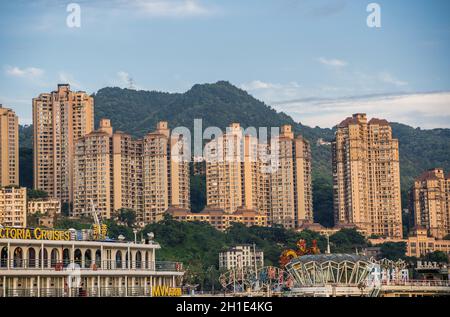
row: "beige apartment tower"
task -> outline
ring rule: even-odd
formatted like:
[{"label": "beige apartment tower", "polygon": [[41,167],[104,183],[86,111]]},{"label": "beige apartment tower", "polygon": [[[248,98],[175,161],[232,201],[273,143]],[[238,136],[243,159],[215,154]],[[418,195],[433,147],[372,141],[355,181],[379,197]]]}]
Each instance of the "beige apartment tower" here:
[{"label": "beige apartment tower", "polygon": [[443,169],[437,168],[425,172],[416,179],[410,191],[410,208],[413,219],[414,226],[417,228],[425,228],[430,236],[437,239],[441,239],[450,234],[450,173],[446,177]]},{"label": "beige apartment tower", "polygon": [[108,219],[111,217],[111,156],[110,151],[111,135],[109,134],[101,129],[90,133],[79,139],[75,144],[74,169],[74,193],[73,210],[72,214],[76,216],[86,216],[91,215],[93,206],[101,216]]},{"label": "beige apartment tower", "polygon": [[0,225],[7,227],[26,227],[27,223],[27,191],[25,187],[8,186],[6,187],[0,188]]},{"label": "beige apartment tower", "polygon": [[70,202],[73,198],[74,145],[76,140],[92,132],[94,128],[94,99],[84,92],[72,92],[68,84],[60,84],[55,92],[44,93],[33,99],[34,154],[34,188],[46,191],[52,197],[57,198],[64,202]]},{"label": "beige apartment tower", "polygon": [[207,191],[207,206],[219,208],[230,214],[241,208],[256,210],[259,214],[267,216],[269,225],[281,225],[287,228],[294,228],[305,222],[313,222],[311,178],[311,156],[309,143],[300,136],[295,138],[290,125],[282,126],[280,137],[272,139],[270,144],[260,143],[255,136],[244,135],[239,123],[233,123],[225,134],[208,143],[205,150]]},{"label": "beige apartment tower", "polygon": [[18,122],[18,118],[14,112],[11,109],[3,108],[0,103],[0,189],[2,186],[15,185],[19,185],[19,149]]},{"label": "beige apartment tower", "polygon": [[[241,127],[238,123],[233,123],[227,130],[225,134],[213,140],[206,145],[205,150],[206,169],[207,191],[207,205],[221,208],[227,213],[233,213],[246,202],[252,199],[245,199],[246,194],[245,190],[251,188],[252,184],[246,186],[245,181],[249,182],[253,179],[251,175],[244,178],[246,166],[243,164],[243,135]],[[247,167],[247,172],[251,172]],[[250,197],[252,193],[247,193]]]},{"label": "beige apartment tower", "polygon": [[335,138],[332,144],[333,164],[334,211],[336,224],[353,224],[366,231],[368,235],[395,238],[402,238],[402,216],[401,211],[400,176],[398,140],[392,138],[392,130],[387,120],[372,119],[368,122],[365,114],[355,114],[342,122],[338,125]]},{"label": "beige apartment tower", "polygon": [[76,142],[75,169],[75,194],[73,216],[88,215],[91,211],[91,201],[104,218],[109,218],[118,210],[122,208],[132,209],[136,211],[137,221],[142,224],[152,223],[161,220],[165,211],[171,206],[182,208],[190,208],[189,165],[189,161],[183,157],[183,147],[176,136],[171,137],[167,122],[159,122],[155,131],[138,140],[134,140],[128,135],[122,132],[113,132],[110,120],[102,119],[98,130],[87,135]]},{"label": "beige apartment tower", "polygon": [[278,139],[273,140],[272,142],[277,142],[277,146],[271,148],[273,164],[272,165],[273,171],[271,174],[271,214],[272,224],[279,224],[286,228],[297,228],[303,223],[313,223],[312,195],[311,156],[310,144],[301,135],[294,138],[294,134],[290,125],[286,125],[281,127],[281,133]]}]

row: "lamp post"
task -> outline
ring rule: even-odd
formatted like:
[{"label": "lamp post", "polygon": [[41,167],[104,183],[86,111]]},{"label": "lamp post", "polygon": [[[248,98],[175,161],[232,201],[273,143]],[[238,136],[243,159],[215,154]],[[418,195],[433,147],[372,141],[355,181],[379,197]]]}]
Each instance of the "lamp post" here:
[{"label": "lamp post", "polygon": [[136,245],[137,241],[137,231],[138,233],[137,229],[134,228],[133,230],[134,236],[134,242]]},{"label": "lamp post", "polygon": [[148,236],[149,243],[153,243],[154,235],[154,233],[153,232],[149,232],[148,234],[147,232],[147,238]]},{"label": "lamp post", "polygon": [[327,231],[326,235],[327,239],[327,249],[326,253],[329,254],[331,254],[330,245],[329,233]]}]

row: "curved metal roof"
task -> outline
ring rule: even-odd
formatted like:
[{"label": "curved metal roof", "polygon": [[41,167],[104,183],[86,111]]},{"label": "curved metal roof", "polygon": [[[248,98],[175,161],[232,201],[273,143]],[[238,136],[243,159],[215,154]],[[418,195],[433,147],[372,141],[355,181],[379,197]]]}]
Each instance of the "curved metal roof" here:
[{"label": "curved metal roof", "polygon": [[332,261],[337,263],[346,261],[355,263],[361,261],[369,262],[370,258],[366,256],[354,254],[318,254],[316,255],[306,255],[293,259],[289,264],[314,262],[321,263]]}]

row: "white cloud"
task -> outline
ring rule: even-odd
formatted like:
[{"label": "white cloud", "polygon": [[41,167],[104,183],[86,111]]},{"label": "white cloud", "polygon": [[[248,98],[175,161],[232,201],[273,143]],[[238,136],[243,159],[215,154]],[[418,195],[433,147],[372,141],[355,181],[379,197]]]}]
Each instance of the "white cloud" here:
[{"label": "white cloud", "polygon": [[329,59],[322,57],[318,58],[318,60],[321,64],[338,68],[347,66],[348,64],[347,62],[342,60],[336,59]]},{"label": "white cloud", "polygon": [[123,86],[128,86],[130,83],[130,78],[131,80],[129,73],[123,71],[119,71],[117,74],[118,77],[120,81],[122,87]]},{"label": "white cloud", "polygon": [[250,82],[242,84],[241,87],[242,89],[250,91],[265,89],[267,89],[280,88],[281,86],[282,85],[270,83],[261,81],[262,80],[255,80]]},{"label": "white cloud", "polygon": [[355,113],[363,112],[368,114],[369,117],[376,117],[386,119],[392,122],[398,122],[407,124],[415,127],[428,128],[450,128],[450,91],[443,92],[400,94],[384,95],[360,96],[341,98],[311,98],[288,101],[272,106],[277,110],[285,112],[293,117],[297,121],[310,126],[333,127],[347,117]]},{"label": "white cloud", "polygon": [[130,1],[125,2],[140,11],[139,12],[150,16],[169,17],[180,17],[201,16],[205,16],[214,13],[213,9],[204,5],[198,0],[134,0]]},{"label": "white cloud", "polygon": [[381,72],[378,77],[380,80],[386,83],[396,85],[394,86],[399,86],[399,87],[408,85],[408,83],[404,81],[398,79],[394,77],[394,76],[387,72]]},{"label": "white cloud", "polygon": [[299,91],[301,85],[294,81],[285,84],[265,82],[260,80],[255,80],[250,82],[241,84],[240,88],[254,94],[265,101],[270,101],[282,99],[290,99],[298,97]]},{"label": "white cloud", "polygon": [[45,72],[42,69],[34,67],[30,67],[21,69],[21,68],[14,66],[15,67],[7,66],[6,69],[6,74],[15,77],[17,77],[29,79],[34,79],[40,77]]},{"label": "white cloud", "polygon": [[76,89],[82,89],[82,84],[80,83],[76,80],[74,78],[71,74],[64,72],[60,72],[59,75],[58,80],[59,78],[60,83],[65,84],[70,84],[70,86]]},{"label": "white cloud", "polygon": [[125,71],[120,71],[115,75],[118,77],[113,80],[112,81],[112,85],[124,88],[132,89],[137,90],[143,90],[143,88],[135,84],[134,80],[133,79],[129,73]]}]

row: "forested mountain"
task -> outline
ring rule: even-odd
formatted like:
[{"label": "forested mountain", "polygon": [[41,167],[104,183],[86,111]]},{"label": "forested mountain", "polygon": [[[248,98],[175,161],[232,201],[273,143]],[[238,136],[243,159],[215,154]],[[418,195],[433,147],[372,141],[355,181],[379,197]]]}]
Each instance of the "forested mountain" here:
[{"label": "forested mountain", "polygon": [[[317,139],[332,140],[334,135],[334,129],[311,128],[295,121],[289,116],[272,108],[264,103],[254,98],[246,92],[225,81],[221,81],[213,84],[194,85],[187,93],[167,93],[152,91],[139,91],[117,88],[103,88],[93,95],[95,99],[95,116],[97,124],[102,117],[111,119],[114,130],[120,130],[139,137],[154,129],[156,122],[164,120],[169,122],[170,127],[184,126],[193,129],[194,118],[203,118],[203,129],[214,125],[224,130],[231,122],[240,122],[243,127],[278,127],[284,124],[292,124],[296,133],[300,133],[311,142],[313,157],[313,188],[315,216],[320,223],[329,226],[333,224],[332,209],[331,154],[331,146],[317,144]],[[392,123],[394,137],[398,138],[400,143],[401,177],[404,202],[406,192],[415,177],[425,170],[434,167],[441,167],[450,172],[450,129],[421,130],[397,123]],[[21,128],[21,146],[30,147],[31,128]],[[21,179],[29,184],[29,169],[23,169],[24,159],[21,169],[28,172]]]}]

